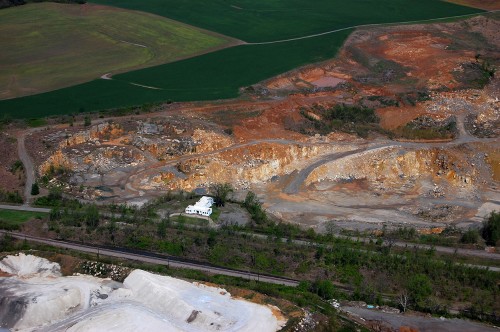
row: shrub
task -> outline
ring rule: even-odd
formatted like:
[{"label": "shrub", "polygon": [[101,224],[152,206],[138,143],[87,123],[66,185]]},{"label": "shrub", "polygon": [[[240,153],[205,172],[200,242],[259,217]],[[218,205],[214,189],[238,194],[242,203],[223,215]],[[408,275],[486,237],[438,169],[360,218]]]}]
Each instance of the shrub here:
[{"label": "shrub", "polygon": [[495,246],[500,239],[500,213],[493,211],[487,219],[485,220],[482,231],[482,236],[485,240],[488,245]]},{"label": "shrub", "polygon": [[475,244],[478,242],[479,236],[479,232],[475,229],[469,229],[469,230],[465,232],[462,236],[460,240],[460,242],[467,244]]},{"label": "shrub", "polygon": [[423,302],[432,294],[432,285],[430,280],[428,276],[423,274],[418,274],[409,278],[407,286],[409,292],[411,297],[418,306],[423,306]]},{"label": "shrub", "polygon": [[3,202],[19,204],[23,204],[23,200],[21,196],[18,191],[13,192],[5,191],[4,191],[0,189],[0,201]]}]

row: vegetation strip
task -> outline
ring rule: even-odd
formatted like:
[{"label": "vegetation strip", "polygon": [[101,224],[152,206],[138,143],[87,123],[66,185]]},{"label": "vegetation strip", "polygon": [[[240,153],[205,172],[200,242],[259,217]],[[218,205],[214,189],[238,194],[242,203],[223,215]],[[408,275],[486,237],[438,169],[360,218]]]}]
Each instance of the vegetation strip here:
[{"label": "vegetation strip", "polygon": [[230,276],[259,281],[290,286],[297,286],[300,282],[292,279],[273,276],[250,272],[219,267],[201,263],[196,263],[192,261],[179,260],[173,257],[161,258],[157,255],[141,253],[143,254],[134,253],[127,250],[111,250],[111,249],[85,245],[35,237],[20,233],[10,232],[0,230],[0,233],[8,235],[18,239],[36,242],[64,248],[93,253],[100,255],[130,259],[150,263],[165,265],[174,267],[191,269]]}]

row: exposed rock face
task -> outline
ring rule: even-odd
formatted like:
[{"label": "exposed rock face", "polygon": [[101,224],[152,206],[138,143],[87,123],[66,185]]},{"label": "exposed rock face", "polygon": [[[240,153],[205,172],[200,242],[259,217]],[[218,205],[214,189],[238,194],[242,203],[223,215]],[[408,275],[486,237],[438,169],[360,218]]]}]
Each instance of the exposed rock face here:
[{"label": "exposed rock face", "polygon": [[[480,112],[474,114],[470,114],[467,118],[465,124],[468,131],[475,136],[480,137],[500,137],[500,101],[497,96],[497,99],[489,98],[488,100],[487,107]],[[497,80],[496,85],[498,85],[498,93],[500,93],[500,80]]]},{"label": "exposed rock face", "polygon": [[183,155],[194,154],[200,154],[222,149],[231,145],[234,143],[232,139],[226,135],[210,131],[199,129],[195,129],[192,136],[182,136],[174,138],[171,136],[163,136],[159,137],[151,136],[146,137],[139,135],[134,136],[131,144],[143,151],[148,151],[159,160],[166,160]]},{"label": "exposed rock face", "polygon": [[77,171],[104,173],[112,171],[119,167],[124,167],[135,166],[144,162],[145,158],[142,154],[128,147],[114,146],[109,146],[100,148],[81,158],[77,158],[78,161],[82,159],[83,163],[77,162],[77,166],[73,169]]},{"label": "exposed rock face", "polygon": [[153,138],[138,136],[134,136],[131,144],[136,147],[142,151],[146,151],[152,154],[156,159],[161,160],[165,160],[169,159],[173,157],[191,153],[195,150],[195,143],[192,139],[188,137],[176,138],[172,139],[167,137]]},{"label": "exposed rock face", "polygon": [[74,164],[68,156],[64,154],[62,150],[57,150],[54,154],[49,157],[45,162],[40,165],[39,170],[39,174],[43,175],[51,172],[55,169],[70,169],[70,170],[74,168]]},{"label": "exposed rock face", "polygon": [[192,138],[196,142],[196,147],[195,149],[196,153],[200,153],[209,152],[221,149],[229,146],[234,143],[232,139],[226,135],[224,135],[211,131],[207,131],[199,129],[195,129]]},{"label": "exposed rock face", "polygon": [[115,139],[123,135],[124,131],[119,124],[107,122],[105,123],[99,124],[92,127],[88,130],[79,132],[75,134],[70,136],[60,143],[60,148],[70,147],[89,142],[97,143],[101,140],[108,140]]},{"label": "exposed rock face", "polygon": [[[172,175],[165,174],[159,175],[169,189],[181,188],[185,190],[192,190],[201,186],[207,186],[213,183],[231,182],[236,188],[247,188],[251,184],[263,182],[270,180],[274,176],[279,176],[287,173],[293,171],[293,163],[316,156],[323,148],[316,146],[284,145],[268,143],[264,143],[254,146],[247,146],[219,153],[210,157],[194,158],[181,162],[176,166],[179,170],[187,175],[187,179],[182,179],[176,178]],[[156,181],[160,180],[157,176]]]},{"label": "exposed rock face", "polygon": [[478,175],[472,161],[465,159],[460,151],[455,151],[435,149],[407,151],[389,147],[354,155],[320,166],[310,174],[305,183],[307,185],[324,180],[346,181],[358,179],[367,179],[371,185],[373,189],[386,190],[407,188],[405,189],[415,188],[420,180],[427,180],[435,184],[430,194],[439,197],[439,191],[436,183],[469,189],[472,193],[476,188],[474,184]]}]

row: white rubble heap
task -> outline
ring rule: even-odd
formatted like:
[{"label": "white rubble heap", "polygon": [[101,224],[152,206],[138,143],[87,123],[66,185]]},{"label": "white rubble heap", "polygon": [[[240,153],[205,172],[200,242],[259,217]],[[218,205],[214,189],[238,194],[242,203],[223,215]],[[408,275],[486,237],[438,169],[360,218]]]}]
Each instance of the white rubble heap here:
[{"label": "white rubble heap", "polygon": [[24,253],[20,253],[16,256],[8,256],[1,261],[0,262],[0,270],[10,274],[25,278],[37,276],[40,277],[57,277],[61,276],[60,271],[60,267],[57,263],[53,263],[43,258],[31,255],[25,255]]},{"label": "white rubble heap", "polygon": [[18,256],[8,256],[0,262],[0,269],[13,276],[0,277],[0,304],[5,307],[0,310],[0,328],[9,328],[13,331],[146,331],[257,331],[262,332],[279,330],[287,322],[277,318],[269,307],[234,298],[223,289],[154,274],[140,270],[134,270],[125,280],[123,284],[106,279],[83,275],[61,277],[59,265],[42,258],[30,255],[19,254]]}]

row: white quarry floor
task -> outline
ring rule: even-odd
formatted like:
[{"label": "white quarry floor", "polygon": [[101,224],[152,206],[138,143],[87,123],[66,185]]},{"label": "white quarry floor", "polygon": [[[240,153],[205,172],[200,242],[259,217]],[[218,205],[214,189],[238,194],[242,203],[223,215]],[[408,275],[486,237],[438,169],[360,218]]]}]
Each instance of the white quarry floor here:
[{"label": "white quarry floor", "polygon": [[[8,256],[0,262],[0,269],[14,276],[0,277],[0,295],[5,311],[0,310],[0,327],[26,331],[139,331],[257,331],[262,332],[279,330],[285,322],[277,318],[269,307],[234,298],[223,289],[152,274],[141,270],[134,270],[125,280],[123,284],[113,283],[106,279],[83,275],[62,277],[57,264],[35,256],[20,254],[16,256]],[[11,319],[16,316],[15,322]]]}]

